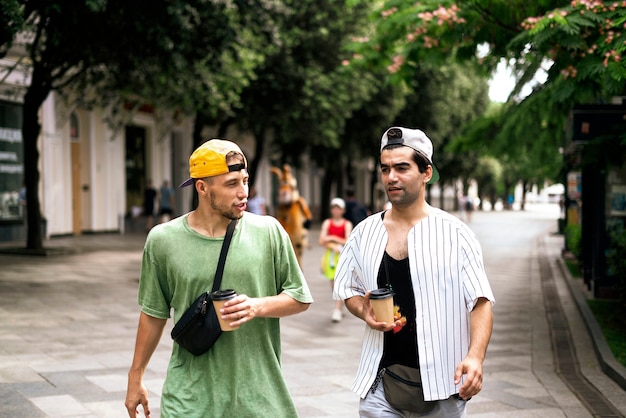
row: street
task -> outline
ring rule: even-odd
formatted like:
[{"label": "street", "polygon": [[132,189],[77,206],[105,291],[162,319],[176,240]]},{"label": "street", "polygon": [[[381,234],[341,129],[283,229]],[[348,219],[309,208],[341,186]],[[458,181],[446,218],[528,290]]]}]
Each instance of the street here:
[{"label": "street", "polygon": [[[106,234],[51,239],[45,246],[59,248],[59,254],[43,258],[0,254],[0,418],[75,417],[92,416],[117,418],[126,416],[124,405],[127,372],[132,356],[139,309],[136,302],[139,269],[144,236],[140,234]],[[563,237],[552,235],[557,226],[558,205],[537,204],[522,212],[475,212],[470,226],[477,234],[482,245],[487,273],[495,293],[494,330],[484,366],[484,390],[467,404],[470,417],[588,417],[592,415],[556,372],[545,311],[540,275],[541,257],[553,268],[562,248]],[[339,324],[330,321],[333,305],[330,284],[318,271],[322,250],[317,244],[319,227],[312,229],[303,259],[303,269],[316,302],[305,313],[282,319],[283,365],[287,382],[302,418],[358,417],[358,397],[350,389],[358,363],[363,323],[347,313]],[[582,372],[624,416],[626,410],[626,393],[599,370],[585,327],[561,278],[555,278],[556,287],[567,318]],[[145,376],[154,418],[159,418],[159,398],[172,343],[169,335],[171,320]]]}]

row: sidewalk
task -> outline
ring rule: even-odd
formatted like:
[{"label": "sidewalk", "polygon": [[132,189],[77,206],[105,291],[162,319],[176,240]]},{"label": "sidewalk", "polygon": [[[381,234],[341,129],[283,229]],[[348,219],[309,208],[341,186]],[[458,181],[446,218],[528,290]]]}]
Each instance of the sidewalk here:
[{"label": "sidewalk", "polygon": [[[108,234],[50,239],[44,245],[60,249],[59,255],[44,257],[0,255],[0,418],[81,417],[92,416],[117,418],[127,416],[123,405],[126,388],[126,376],[132,355],[139,310],[136,301],[138,279],[144,234]],[[584,321],[559,266],[562,238],[548,233],[550,225],[556,227],[556,221],[535,213],[517,214],[476,212],[470,226],[477,231],[485,254],[485,264],[497,299],[494,332],[485,363],[485,382],[483,391],[468,404],[468,416],[475,417],[591,417],[580,401],[556,374],[543,304],[538,261],[543,254],[547,257],[569,325],[582,372],[624,415],[626,411],[626,392],[602,372]],[[363,326],[361,321],[347,314],[339,325],[330,321],[333,304],[329,282],[318,273],[322,249],[317,244],[319,229],[313,228],[303,259],[303,269],[316,302],[306,313],[281,319],[284,372],[301,418],[357,418],[358,398],[350,389],[358,364]],[[169,334],[171,320],[145,376],[154,418],[159,418],[159,397],[172,344]],[[510,236],[517,234],[521,237],[511,245],[493,237],[493,232],[505,227]],[[541,232],[545,255],[538,248],[536,239],[526,240],[536,230]]]}]

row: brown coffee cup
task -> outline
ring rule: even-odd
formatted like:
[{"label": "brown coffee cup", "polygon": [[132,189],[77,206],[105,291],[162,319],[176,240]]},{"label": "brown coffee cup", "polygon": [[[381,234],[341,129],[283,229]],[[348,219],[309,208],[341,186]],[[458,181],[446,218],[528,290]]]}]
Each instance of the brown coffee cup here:
[{"label": "brown coffee cup", "polygon": [[393,291],[383,288],[371,291],[370,296],[370,302],[374,311],[374,316],[378,322],[385,322],[389,325],[394,323]]},{"label": "brown coffee cup", "polygon": [[220,310],[223,306],[225,302],[232,299],[237,296],[236,290],[231,289],[227,289],[223,290],[218,290],[211,293],[211,296],[220,326],[222,331],[231,331],[235,330],[239,328],[239,326],[233,327],[229,325],[232,320],[225,320],[221,318],[222,314],[221,315]]}]

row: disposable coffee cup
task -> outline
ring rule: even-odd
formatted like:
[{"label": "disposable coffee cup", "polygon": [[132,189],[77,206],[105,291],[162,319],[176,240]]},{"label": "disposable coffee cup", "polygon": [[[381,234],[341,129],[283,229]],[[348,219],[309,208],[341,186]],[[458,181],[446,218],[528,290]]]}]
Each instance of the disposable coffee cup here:
[{"label": "disposable coffee cup", "polygon": [[387,289],[384,288],[380,289],[372,290],[370,294],[370,302],[374,311],[374,316],[378,322],[385,322],[389,325],[394,323],[393,293]]},{"label": "disposable coffee cup", "polygon": [[222,320],[220,310],[222,308],[225,302],[232,299],[237,296],[236,290],[230,289],[226,289],[224,290],[219,290],[212,292],[211,296],[220,326],[222,331],[231,331],[235,330],[239,328],[239,326],[232,327],[229,325],[232,320]]}]

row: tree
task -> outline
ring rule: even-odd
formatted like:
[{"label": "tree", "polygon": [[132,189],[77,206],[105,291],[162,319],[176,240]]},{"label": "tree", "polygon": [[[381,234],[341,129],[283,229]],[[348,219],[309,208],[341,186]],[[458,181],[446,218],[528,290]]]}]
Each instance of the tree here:
[{"label": "tree", "polygon": [[[488,103],[487,81],[470,68],[450,61],[435,68],[418,66],[414,70],[414,75],[411,81],[411,92],[407,94],[405,107],[395,118],[394,125],[408,126],[424,130],[433,142],[434,150],[433,160],[441,175],[438,186],[454,186],[458,178],[467,179],[477,163],[476,156],[471,153],[457,154],[445,152],[448,147],[463,131],[466,125],[483,113]],[[441,192],[439,206],[444,208],[444,194]]]},{"label": "tree", "polygon": [[497,201],[498,185],[501,184],[501,180],[503,173],[503,168],[498,160],[490,157],[483,157],[479,159],[473,174],[473,175],[476,180],[481,198],[480,205],[482,207],[486,196],[493,206]]},{"label": "tree", "polygon": [[[196,110],[194,96],[188,100],[187,93],[218,89],[219,78],[212,79],[212,71],[219,69],[222,74],[240,75],[240,79],[250,76],[247,68],[239,73],[224,67],[245,57],[246,40],[252,39],[251,30],[230,24],[244,20],[238,9],[219,0],[174,0],[166,4],[147,1],[99,0],[70,1],[60,0],[42,2],[2,0],[3,13],[0,21],[5,24],[0,32],[0,53],[7,54],[19,34],[31,64],[31,79],[24,98],[23,113],[24,174],[27,191],[27,215],[28,221],[27,248],[36,251],[43,250],[38,184],[39,180],[37,142],[40,129],[38,110],[51,91],[66,92],[87,91],[82,97],[93,97],[101,106],[107,101],[132,99],[138,102],[148,101],[186,110]],[[234,96],[217,95],[216,108],[223,109]],[[233,2],[248,5],[273,3],[269,1]],[[233,82],[237,77],[230,77],[229,83],[242,85],[244,81]],[[254,62],[254,56],[245,63]]]},{"label": "tree", "polygon": [[[356,109],[346,121],[345,129],[342,138],[341,153],[334,149],[327,150],[328,156],[328,161],[333,161],[333,157],[344,156],[340,163],[345,163],[344,174],[348,185],[355,185],[354,165],[358,160],[368,159],[373,162],[376,167],[379,161],[380,147],[380,140],[383,132],[390,127],[390,123],[405,106],[406,102],[407,89],[400,85],[396,85],[386,82],[386,74],[382,72],[372,74],[376,80],[373,94]],[[375,167],[371,172],[369,182],[370,195],[372,199],[368,205],[371,209],[375,208],[376,200],[375,190],[378,180],[378,171]],[[329,196],[330,190],[330,184],[327,190],[323,190],[322,196]],[[322,208],[329,208],[329,202],[322,201]],[[338,190],[339,194],[343,194],[343,190]],[[354,73],[360,74],[360,70]]]},{"label": "tree", "polygon": [[[192,76],[189,80],[192,84],[183,86],[173,102],[185,98],[187,113],[196,114],[193,135],[193,145],[194,149],[207,139],[202,137],[202,131],[205,127],[218,125],[218,136],[224,136],[227,129],[234,121],[235,109],[242,106],[242,91],[256,80],[258,67],[279,48],[283,42],[277,23],[291,13],[291,9],[282,1],[274,0],[237,0],[233,2],[237,7],[230,10],[231,21],[227,24],[235,42],[227,48],[218,48],[222,56],[203,60],[197,73],[202,77]],[[253,161],[252,168],[257,166]],[[166,106],[172,106],[171,102]]]},{"label": "tree", "polygon": [[[224,119],[223,124],[235,124],[241,131],[253,133],[256,143],[256,152],[251,164],[251,181],[254,181],[257,166],[264,153],[275,152],[278,156],[275,164],[288,163],[298,165],[300,156],[310,150],[313,159],[323,166],[330,163],[325,157],[324,149],[336,149],[340,147],[346,119],[372,93],[375,80],[368,74],[358,77],[343,63],[349,56],[344,47],[355,33],[359,31],[365,17],[365,6],[349,9],[344,2],[306,0],[294,2],[288,1],[291,11],[277,19],[280,43],[275,50],[270,52],[255,73],[254,81],[243,90],[240,104],[232,118]],[[273,149],[266,150],[268,137],[272,138]]]},{"label": "tree", "polygon": [[[623,29],[626,13],[623,1],[610,3],[580,0],[568,1],[479,0],[437,1],[431,0],[416,2],[405,0],[391,0],[380,3],[379,9],[372,14],[375,30],[370,36],[353,45],[357,58],[355,62],[387,68],[393,78],[408,81],[416,66],[437,65],[452,57],[470,65],[475,64],[488,75],[503,58],[511,65],[517,77],[517,84],[510,97],[511,104],[493,120],[496,133],[493,137],[505,155],[515,155],[521,149],[527,150],[531,161],[536,161],[536,172],[527,175],[540,179],[549,174],[544,168],[549,165],[549,173],[558,173],[554,156],[565,143],[564,130],[565,117],[574,104],[607,101],[612,95],[622,95],[625,89],[626,71],[621,55],[625,48],[626,33]],[[547,73],[547,79],[543,86],[536,88],[525,99],[520,95],[522,88],[544,69]],[[548,141],[539,141],[538,134]]]},{"label": "tree", "polygon": [[[563,144],[563,129],[567,115],[564,105],[555,101],[553,95],[531,96],[519,104],[509,103],[492,108],[489,112],[473,121],[464,133],[453,141],[448,148],[449,153],[464,155],[469,152],[477,152],[481,155],[497,159],[504,168],[503,177],[503,201],[512,192],[515,185],[521,181],[523,185],[522,210],[525,206],[524,196],[534,184],[542,184],[549,179],[558,179],[562,163],[562,157],[558,150]],[[556,113],[551,117],[551,112]]]}]

